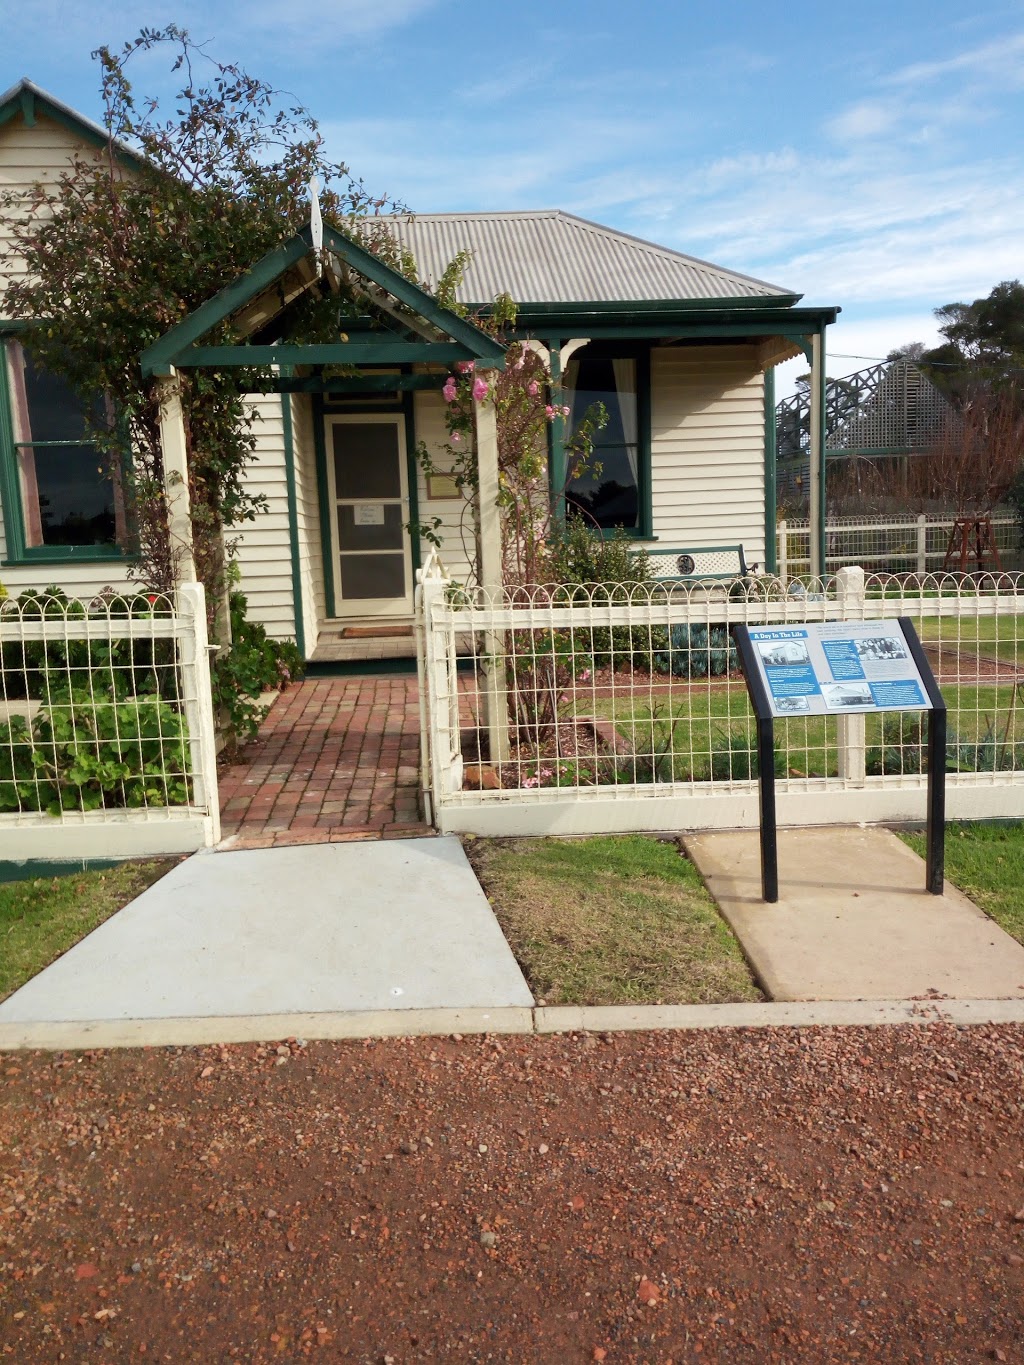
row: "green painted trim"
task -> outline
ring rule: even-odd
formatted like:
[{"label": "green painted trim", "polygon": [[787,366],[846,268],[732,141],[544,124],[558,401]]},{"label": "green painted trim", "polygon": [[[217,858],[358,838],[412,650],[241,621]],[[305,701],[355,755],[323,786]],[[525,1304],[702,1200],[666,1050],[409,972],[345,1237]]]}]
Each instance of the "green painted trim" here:
[{"label": "green painted trim", "polygon": [[10,860],[0,861],[0,884],[43,878],[47,879],[93,871],[100,871],[121,865],[128,860],[123,858],[83,858],[73,859],[28,859],[24,861]]},{"label": "green painted trim", "polygon": [[296,646],[302,658],[306,659],[306,649],[297,508],[297,494],[294,461],[294,440],[292,414],[292,399],[290,395],[281,395],[283,437],[286,475],[294,625]]},{"label": "green painted trim", "polygon": [[367,279],[387,290],[393,297],[407,306],[420,318],[431,323],[445,334],[468,348],[479,359],[489,361],[496,368],[504,367],[505,347],[473,324],[440,304],[424,290],[387,265],[377,257],[328,225],[324,226],[324,247],[339,256]]},{"label": "green painted trim", "polygon": [[305,679],[318,678],[389,675],[390,674],[415,674],[417,670],[417,662],[415,657],[342,662],[307,662],[304,674]]},{"label": "green painted trim", "polygon": [[[312,251],[312,229],[308,226],[254,265],[251,270],[222,289],[143,352],[140,362],[144,376],[167,373],[174,365],[229,365],[357,363],[366,342],[347,347],[255,347],[191,348],[200,338],[271,286],[286,271]],[[380,286],[424,320],[433,324],[456,344],[451,358],[480,360],[495,368],[503,368],[505,347],[479,328],[442,306],[431,296],[369,252],[325,224],[323,238],[325,249],[343,259],[367,280]],[[446,343],[419,342],[399,343],[408,348],[393,358],[399,361],[445,357]],[[390,343],[369,345],[365,360],[385,362]],[[333,352],[322,360],[313,359],[314,351]],[[248,355],[232,359],[231,352],[248,349]],[[429,349],[424,357],[411,349],[418,345]],[[268,358],[264,352],[279,352],[279,356]]]},{"label": "green painted trim", "polygon": [[138,168],[153,169],[144,157],[114,139],[102,128],[55,101],[44,92],[23,80],[14,87],[9,96],[0,106],[0,126],[19,115],[23,117],[27,127],[35,127],[41,114],[62,126],[90,145],[102,149],[112,148],[119,162]]},{"label": "green painted trim", "polygon": [[[632,540],[656,540],[653,530],[653,485],[651,440],[652,404],[651,379],[651,353],[649,347],[635,345],[614,350],[616,357],[633,359],[636,366],[637,420],[637,452],[638,462],[637,481],[638,525],[632,528],[601,528],[599,533],[606,539],[614,537],[620,529]],[[585,354],[582,349],[575,354]]]},{"label": "green painted trim", "polygon": [[[741,322],[749,313],[763,323],[802,327],[805,332],[826,321],[832,322],[841,310],[839,306],[808,307],[800,308],[791,306],[783,299],[767,305],[763,299],[750,301],[729,299],[721,301],[697,300],[691,302],[674,300],[547,303],[524,303],[518,309],[517,320],[521,326],[523,319],[543,320],[552,332],[562,331],[561,320],[571,321],[576,326],[581,319],[606,320],[612,323],[627,320],[670,319],[677,315],[681,321],[705,323],[716,320],[729,321],[732,316]],[[801,296],[787,296],[796,300]]]},{"label": "green painted trim", "polygon": [[764,372],[764,482],[765,567],[768,574],[777,574],[777,437],[776,420],[775,373],[773,367]]},{"label": "green painted trim", "polygon": [[[748,324],[733,322],[676,323],[653,320],[630,325],[622,324],[610,325],[600,321],[579,321],[573,334],[567,319],[559,331],[561,337],[572,334],[584,336],[591,340],[680,341],[712,341],[733,342],[779,336],[801,345],[806,336],[806,328],[753,321]],[[533,329],[518,325],[512,336],[516,339],[535,334]],[[547,343],[547,332],[540,336]]]},{"label": "green painted trim", "polygon": [[[387,391],[393,389],[398,391],[441,390],[446,382],[447,374],[413,375],[397,375],[385,376],[369,374],[364,371],[362,375],[326,378],[321,374],[287,379],[283,376],[278,377],[271,391],[301,393],[331,393]],[[353,410],[347,406],[345,410]]]},{"label": "green painted trim", "polygon": [[144,351],[140,358],[143,375],[167,374],[172,367],[178,354],[265,290],[310,251],[309,241],[299,234],[269,253],[248,272],[223,288]]},{"label": "green painted trim", "polygon": [[[549,424],[548,433],[549,461],[549,482],[554,524],[557,531],[564,527],[566,519],[566,499],[567,465],[565,445],[565,419],[560,417]],[[549,365],[551,380],[551,404],[562,402],[562,377],[560,343],[552,342],[549,346]]]},{"label": "green painted trim", "polygon": [[827,483],[826,431],[827,425],[827,359],[825,325],[821,325],[818,330],[820,337],[820,355],[819,394],[821,417],[819,439],[819,449],[813,454],[820,464],[819,492],[819,562],[822,567],[822,574],[826,572],[827,559],[826,555],[827,541],[826,529]]},{"label": "green painted trim", "polygon": [[651,430],[652,403],[650,349],[645,347],[636,355],[637,393],[638,460],[639,535],[647,539],[653,535],[653,488]]},{"label": "green painted trim", "polygon": [[[416,452],[414,394],[410,391],[404,391],[402,397],[401,412],[404,418],[408,486],[409,494],[409,522],[415,524],[419,522],[419,496],[418,483],[419,465]],[[415,574],[422,564],[421,536],[410,536],[412,573],[415,583]],[[394,413],[393,407],[386,410]]]},{"label": "green painted trim", "polygon": [[330,532],[330,521],[332,510],[329,505],[327,473],[327,455],[325,437],[325,418],[326,414],[321,395],[315,395],[313,399],[314,445],[316,462],[318,506],[319,510],[322,569],[324,575],[325,609],[328,618],[336,617],[332,547],[332,540]]},{"label": "green painted trim", "polygon": [[776,370],[765,370],[765,572],[778,574],[778,443],[776,439]]},{"label": "green painted trim", "polygon": [[216,368],[289,366],[304,365],[355,365],[368,362],[377,364],[423,362],[445,364],[456,361],[480,359],[470,349],[456,342],[403,341],[397,339],[378,344],[352,343],[344,342],[312,345],[288,344],[263,346],[237,345],[188,347],[174,353],[167,364],[182,369],[207,367]]},{"label": "green painted trim", "polygon": [[[11,567],[57,566],[80,562],[122,564],[136,563],[139,557],[116,546],[94,545],[72,546],[27,546],[25,539],[24,512],[16,469],[16,451],[6,355],[0,336],[0,516],[3,522],[6,546],[3,564]],[[63,445],[84,443],[59,442],[55,443],[23,443],[19,444]]]},{"label": "green painted trim", "polygon": [[19,563],[24,550],[24,531],[20,492],[16,472],[14,455],[12,406],[10,397],[6,349],[0,338],[0,514],[3,518],[6,544],[5,563]]}]

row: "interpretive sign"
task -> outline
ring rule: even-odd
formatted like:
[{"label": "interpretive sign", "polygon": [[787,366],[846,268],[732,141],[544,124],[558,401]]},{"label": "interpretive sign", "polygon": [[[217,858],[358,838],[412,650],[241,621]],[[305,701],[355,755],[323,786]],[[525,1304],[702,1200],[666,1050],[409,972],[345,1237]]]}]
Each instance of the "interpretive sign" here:
[{"label": "interpretive sign", "polygon": [[927,770],[928,774],[926,890],[942,895],[944,862],[944,803],[946,747],[946,706],[911,620],[902,617],[894,621],[820,622],[768,627],[734,626],[733,635],[756,720],[761,834],[762,896],[769,904],[778,901],[777,832],[776,828],[774,720],[905,711],[928,711]]},{"label": "interpretive sign", "polygon": [[933,706],[926,683],[904,633],[897,621],[807,623],[799,626],[751,628],[747,631],[772,712],[776,717],[899,710],[929,710]]}]

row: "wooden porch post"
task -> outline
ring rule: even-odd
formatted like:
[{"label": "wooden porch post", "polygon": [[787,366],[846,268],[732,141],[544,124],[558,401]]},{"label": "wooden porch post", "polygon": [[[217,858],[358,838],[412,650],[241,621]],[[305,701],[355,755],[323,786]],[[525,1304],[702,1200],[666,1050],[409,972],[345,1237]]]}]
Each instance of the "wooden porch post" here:
[{"label": "wooden porch post", "polygon": [[[489,401],[474,404],[476,453],[478,477],[479,539],[478,552],[479,582],[493,607],[501,607],[502,567],[501,520],[499,504],[499,469],[495,409]],[[489,630],[485,635],[484,692],[490,763],[497,765],[507,761],[509,756],[508,711],[506,691],[502,684],[505,670],[502,634]],[[492,391],[496,375],[492,370],[478,373]]]},{"label": "wooden porch post", "polygon": [[186,439],[180,393],[180,382],[176,372],[157,380],[160,405],[160,430],[163,464],[164,490],[167,514],[172,573],[176,586],[197,581],[191,518]]},{"label": "wooden porch post", "polygon": [[825,527],[825,483],[826,475],[825,434],[825,413],[824,338],[823,331],[819,329],[811,338],[809,486],[809,531],[810,575],[815,578],[824,577],[826,570]]}]

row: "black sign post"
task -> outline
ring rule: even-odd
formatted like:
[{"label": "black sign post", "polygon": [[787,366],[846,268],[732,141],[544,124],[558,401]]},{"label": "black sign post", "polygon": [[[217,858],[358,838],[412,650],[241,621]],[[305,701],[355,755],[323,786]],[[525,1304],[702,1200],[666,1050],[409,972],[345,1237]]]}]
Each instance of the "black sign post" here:
[{"label": "black sign post", "polygon": [[941,896],[944,879],[945,791],[947,708],[911,619],[902,616],[899,620],[786,624],[777,628],[736,625],[732,631],[757,726],[762,896],[770,904],[778,901],[778,871],[774,739],[774,721],[777,716],[928,711],[928,754],[926,891]]}]

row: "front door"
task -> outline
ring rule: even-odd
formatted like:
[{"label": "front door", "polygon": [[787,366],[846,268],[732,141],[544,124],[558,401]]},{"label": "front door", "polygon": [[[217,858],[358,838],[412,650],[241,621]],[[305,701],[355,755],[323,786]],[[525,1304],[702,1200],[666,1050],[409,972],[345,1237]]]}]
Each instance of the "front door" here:
[{"label": "front door", "polygon": [[338,617],[406,615],[412,611],[411,538],[404,528],[409,519],[408,479],[404,419],[400,414],[352,415],[326,417],[326,436],[335,608]]}]

